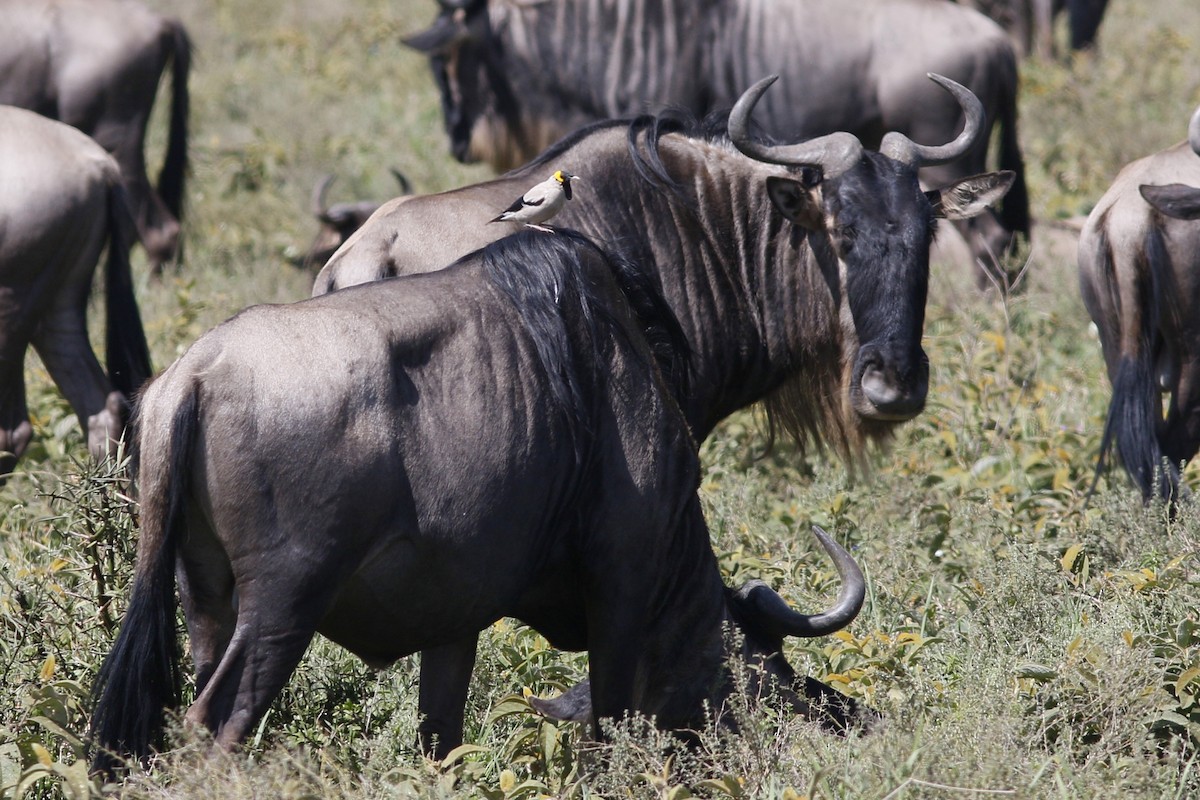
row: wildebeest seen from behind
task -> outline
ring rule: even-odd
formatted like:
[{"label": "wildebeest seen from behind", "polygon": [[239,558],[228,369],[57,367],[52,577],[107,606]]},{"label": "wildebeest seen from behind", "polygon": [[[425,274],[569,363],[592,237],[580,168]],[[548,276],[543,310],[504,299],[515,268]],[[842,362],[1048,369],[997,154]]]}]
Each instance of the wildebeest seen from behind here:
[{"label": "wildebeest seen from behind", "polygon": [[[26,349],[31,343],[79,419],[90,452],[99,459],[113,450],[123,434],[128,398],[150,374],[149,356],[133,292],[128,253],[135,232],[116,163],[99,145],[77,130],[23,109],[0,106],[0,485],[32,440],[23,375]],[[95,268],[107,241],[106,291],[107,376],[90,349],[85,311]]]},{"label": "wildebeest seen from behind", "polygon": [[[0,0],[3,40],[0,50],[0,103],[23,107],[81,129],[114,155],[119,164],[137,224],[138,235],[156,271],[178,253],[186,171],[189,101],[188,82],[192,46],[180,21],[160,16],[132,0]],[[165,155],[156,190],[149,182],[144,153],[146,130],[162,73],[171,65],[171,105]]]},{"label": "wildebeest seen from behind", "polygon": [[[869,439],[885,438],[895,425],[920,413],[927,394],[928,366],[921,344],[931,244],[937,217],[968,216],[1002,195],[1012,175],[988,175],[965,179],[943,191],[921,192],[917,166],[960,155],[982,131],[983,114],[976,99],[960,86],[946,83],[967,110],[968,126],[951,144],[920,147],[898,133],[886,137],[883,152],[866,151],[852,135],[840,133],[792,146],[765,146],[749,135],[749,119],[767,84],[761,82],[735,107],[728,125],[741,154],[724,133],[685,131],[663,119],[600,123],[572,135],[527,167],[487,183],[385,205],[325,266],[314,285],[315,295],[395,275],[430,271],[520,226],[487,222],[528,187],[556,169],[592,176],[554,220],[624,252],[650,271],[679,320],[692,352],[691,390],[680,402],[695,437],[703,439],[731,412],[765,399],[771,425],[789,432],[801,446],[829,443],[847,460],[858,458]],[[461,717],[474,655],[474,641],[422,655],[422,735],[438,739],[440,756],[461,741]]]},{"label": "wildebeest seen from behind", "polygon": [[145,757],[161,726],[164,707],[179,700],[174,587],[176,574],[196,665],[197,695],[185,718],[212,731],[219,746],[233,746],[254,729],[318,631],[378,667],[424,648],[472,637],[503,615],[523,619],[559,648],[588,650],[591,699],[597,718],[642,711],[667,728],[695,725],[730,691],[725,622],[745,632],[744,657],[787,685],[794,677],[779,653],[785,636],[817,636],[842,628],[854,618],[866,592],[863,577],[846,552],[825,540],[845,584],[833,609],[811,617],[793,611],[763,583],[730,592],[722,583],[697,495],[699,468],[695,445],[642,331],[671,343],[672,321],[644,315],[662,309],[633,265],[612,259],[581,236],[524,231],[497,242],[442,271],[365,286],[291,305],[252,307],[206,334],[139,396],[134,440],[142,513],[133,594],[114,647],[100,671],[92,732],[99,748]]},{"label": "wildebeest seen from behind", "polygon": [[[304,256],[296,262],[300,266],[317,269],[324,265],[343,243],[380,207],[381,203],[367,200],[342,202],[327,206],[325,196],[336,176],[330,174],[321,178],[314,186],[311,202],[311,212],[319,224],[320,228]],[[406,177],[396,169],[391,169],[392,174],[397,180],[400,196],[411,195],[411,187]]]},{"label": "wildebeest seen from behind", "polygon": [[1181,492],[1179,464],[1192,458],[1200,445],[1200,221],[1200,171],[1200,111],[1191,118],[1188,140],[1125,166],[1089,216],[1079,241],[1078,260],[1083,300],[1098,330],[1112,390],[1101,447],[1099,470],[1113,442],[1122,463],[1146,498],[1176,499]]},{"label": "wildebeest seen from behind", "polygon": [[983,102],[985,134],[955,159],[922,169],[925,185],[941,187],[985,170],[991,129],[998,125],[998,166],[1017,175],[998,217],[990,211],[960,224],[974,256],[987,268],[1010,247],[1014,234],[1029,233],[1028,201],[1017,131],[1017,60],[1009,37],[990,19],[964,6],[927,0],[860,0],[854,3],[802,0],[567,0],[551,3],[530,3],[517,0],[439,0],[442,11],[431,28],[405,41],[428,55],[439,87],[452,153],[461,161],[486,161],[500,171],[521,165],[579,126],[601,119],[679,108],[699,117],[731,106],[746,87],[765,74],[780,73],[780,85],[758,116],[764,130],[779,140],[793,142],[844,130],[855,135],[869,148],[877,147],[886,131],[900,132],[921,143],[939,143],[953,139],[964,123],[960,105],[925,79],[928,72],[941,74],[966,86]]}]

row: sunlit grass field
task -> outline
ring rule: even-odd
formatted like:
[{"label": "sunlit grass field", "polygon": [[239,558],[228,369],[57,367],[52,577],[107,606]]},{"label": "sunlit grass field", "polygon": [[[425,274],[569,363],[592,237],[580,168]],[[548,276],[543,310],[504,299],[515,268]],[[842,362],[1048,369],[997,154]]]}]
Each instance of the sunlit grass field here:
[{"label": "sunlit grass field", "polygon": [[[376,673],[337,647],[318,640],[244,751],[216,756],[193,734],[178,733],[175,748],[127,781],[126,798],[474,797],[1185,798],[1200,796],[1200,523],[1193,505],[1172,520],[1142,502],[1119,470],[1107,473],[1087,500],[1109,389],[1095,335],[1078,296],[1074,244],[1077,226],[1124,163],[1180,141],[1200,97],[1200,5],[1191,0],[1111,0],[1098,54],[1063,63],[1025,63],[1020,127],[1037,226],[1018,291],[980,293],[969,270],[944,258],[935,265],[925,337],[932,368],[930,406],[857,481],[830,458],[801,459],[784,444],[764,456],[765,436],[753,411],[734,415],[704,446],[703,500],[727,583],[762,577],[806,610],[836,594],[837,577],[806,531],[818,521],[851,547],[870,579],[867,605],[849,629],[831,638],[788,643],[793,666],[863,700],[885,720],[872,734],[838,739],[765,703],[737,702],[741,734],[702,730],[698,748],[684,752],[635,721],[614,727],[604,745],[591,744],[578,725],[550,723],[528,713],[525,693],[552,694],[586,675],[586,658],[552,651],[536,634],[508,619],[484,632],[468,711],[467,745],[447,764],[428,763],[416,753],[416,660]],[[197,336],[250,303],[295,301],[308,296],[313,275],[292,265],[316,231],[307,209],[313,185],[327,172],[337,175],[330,200],[386,198],[395,192],[394,166],[422,193],[484,179],[491,173],[450,159],[429,67],[399,42],[434,19],[434,0],[258,0],[149,0],[149,5],[182,17],[196,42],[185,265],[153,280],[136,252],[137,287],[156,368],[168,366]],[[91,465],[71,411],[32,355],[27,370],[36,440],[0,497],[0,797],[82,797],[115,791],[88,779],[82,759],[87,690],[111,642],[125,602],[134,548],[136,506],[112,465]],[[164,121],[159,107],[150,147],[160,153]]]}]

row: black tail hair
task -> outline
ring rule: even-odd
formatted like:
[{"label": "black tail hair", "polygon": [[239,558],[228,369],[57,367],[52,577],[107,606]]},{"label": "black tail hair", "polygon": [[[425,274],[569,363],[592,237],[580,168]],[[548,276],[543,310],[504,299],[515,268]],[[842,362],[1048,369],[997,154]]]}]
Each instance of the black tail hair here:
[{"label": "black tail hair", "polygon": [[[90,743],[94,749],[93,769],[110,776],[120,767],[123,755],[145,760],[162,741],[166,709],[179,706],[181,695],[180,650],[176,627],[175,574],[176,549],[182,533],[184,501],[187,489],[183,477],[197,423],[197,397],[193,390],[177,408],[171,423],[170,451],[165,460],[167,474],[156,474],[152,480],[167,493],[153,506],[160,513],[157,519],[143,519],[143,538],[148,527],[158,536],[155,549],[140,551],[137,575],[128,607],[112,650],[103,662],[92,689],[93,710],[90,727]],[[140,469],[139,436],[134,435],[134,471]],[[136,432],[140,415],[135,406],[133,427]]]},{"label": "black tail hair", "polygon": [[998,118],[999,136],[998,169],[1014,171],[1015,177],[1013,184],[1001,202],[999,220],[1006,230],[1028,236],[1030,232],[1030,217],[1028,192],[1025,175],[1025,168],[1018,138],[1017,126],[1018,114],[1018,70],[1013,56],[1012,69],[1006,72],[1003,89],[1003,97]]},{"label": "black tail hair", "polygon": [[171,51],[172,71],[172,100],[167,147],[159,177],[157,191],[169,211],[177,220],[182,221],[184,212],[184,190],[188,165],[187,148],[189,113],[190,109],[188,79],[191,64],[192,44],[182,24],[176,20],[169,20],[167,34]]},{"label": "black tail hair", "polygon": [[129,252],[135,237],[131,212],[125,190],[118,181],[109,187],[108,210],[108,224],[109,236],[106,272],[106,363],[110,381],[114,388],[131,400],[136,390],[150,377],[152,370],[148,347],[133,288]]},{"label": "black tail hair", "polygon": [[[1169,278],[1170,265],[1160,231],[1152,225],[1143,243],[1147,272],[1137,280],[1134,308],[1141,312],[1138,352],[1120,354],[1102,438],[1096,472],[1089,494],[1094,490],[1107,455],[1114,442],[1123,467],[1148,501],[1156,496],[1168,501],[1178,498],[1180,477],[1179,466],[1166,457],[1158,434],[1162,420],[1159,389],[1153,373],[1155,357],[1159,344],[1163,298]],[[1105,236],[1097,249],[1103,258],[1111,261],[1111,249]],[[1111,263],[1105,266],[1112,272]]]},{"label": "black tail hair", "polygon": [[1158,391],[1153,379],[1151,362],[1147,358],[1122,356],[1113,380],[1112,396],[1106,417],[1096,469],[1089,495],[1094,491],[1099,476],[1104,468],[1107,455],[1115,441],[1117,452],[1125,470],[1141,491],[1145,500],[1155,497],[1156,475],[1158,496],[1168,500],[1176,493],[1179,479],[1178,467],[1166,461],[1157,437],[1156,420],[1159,413],[1156,407]]}]

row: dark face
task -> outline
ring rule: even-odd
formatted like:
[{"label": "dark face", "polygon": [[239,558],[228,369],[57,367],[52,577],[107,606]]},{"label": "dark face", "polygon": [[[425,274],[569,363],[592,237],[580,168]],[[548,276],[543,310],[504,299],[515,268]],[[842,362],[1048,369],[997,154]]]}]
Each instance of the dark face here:
[{"label": "dark face", "polygon": [[914,168],[872,152],[865,152],[859,164],[838,177],[823,181],[817,170],[801,170],[800,180],[770,179],[767,186],[777,206],[796,223],[826,237],[837,259],[838,275],[826,275],[836,297],[843,302],[843,325],[851,321],[858,344],[848,388],[852,406],[863,419],[890,422],[911,419],[923,409],[928,389],[928,359],[920,345],[927,291],[930,246],[935,229],[934,206],[920,188]]},{"label": "dark face", "polygon": [[458,8],[445,7],[429,30],[406,39],[404,43],[429,55],[434,78],[440,92],[445,125],[452,153],[457,160],[468,163],[491,158],[471,145],[473,138],[477,138],[476,129],[484,120],[507,127],[507,135],[515,137],[520,133],[515,96],[503,71],[503,60],[498,39],[492,33],[485,0],[477,0]]},{"label": "dark face", "polygon": [[852,376],[851,395],[855,408],[864,416],[887,420],[911,419],[923,409],[928,389],[928,358],[920,346],[927,293],[930,248],[935,230],[933,207],[920,188],[913,168],[874,153],[866,153],[861,168],[840,177],[826,193],[826,211],[831,222],[830,235],[840,261],[845,264],[845,280],[848,302],[860,345]]}]

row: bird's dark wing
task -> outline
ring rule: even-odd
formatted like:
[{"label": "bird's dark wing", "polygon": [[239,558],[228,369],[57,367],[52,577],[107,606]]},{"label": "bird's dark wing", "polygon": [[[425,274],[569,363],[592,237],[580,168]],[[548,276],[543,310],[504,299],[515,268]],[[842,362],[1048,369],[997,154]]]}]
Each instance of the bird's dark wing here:
[{"label": "bird's dark wing", "polygon": [[519,197],[508,207],[507,207],[503,213],[517,212],[526,205],[523,197]]},{"label": "bird's dark wing", "polygon": [[527,207],[537,207],[544,204],[546,197],[540,197],[531,201],[522,196],[515,201],[499,216],[491,220],[491,222],[502,221],[502,217],[506,214],[513,213]]}]

